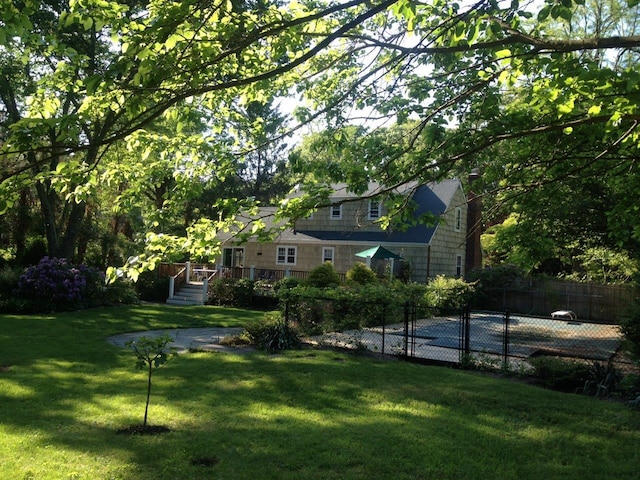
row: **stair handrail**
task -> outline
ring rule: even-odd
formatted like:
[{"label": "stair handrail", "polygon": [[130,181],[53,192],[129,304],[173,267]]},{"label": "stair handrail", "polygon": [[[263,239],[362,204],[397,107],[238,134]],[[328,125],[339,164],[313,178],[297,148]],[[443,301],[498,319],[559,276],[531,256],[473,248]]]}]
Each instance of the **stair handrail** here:
[{"label": "stair handrail", "polygon": [[[178,273],[174,275],[169,277],[169,299],[173,299],[176,291],[178,289],[182,286],[182,284],[186,283],[186,279],[187,265],[184,266]],[[180,278],[184,273],[185,279],[181,283]]]},{"label": "stair handrail", "polygon": [[211,274],[207,276],[203,279],[203,303],[207,303],[207,302],[209,298],[209,290],[211,282],[212,279],[217,275],[218,271],[214,269],[215,270],[206,270],[207,272],[211,272]]}]

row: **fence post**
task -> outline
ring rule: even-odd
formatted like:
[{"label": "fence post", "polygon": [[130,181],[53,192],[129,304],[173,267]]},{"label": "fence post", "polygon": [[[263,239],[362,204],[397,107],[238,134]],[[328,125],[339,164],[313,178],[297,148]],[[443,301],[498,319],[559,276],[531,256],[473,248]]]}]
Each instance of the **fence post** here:
[{"label": "fence post", "polygon": [[460,315],[460,333],[459,337],[460,355],[460,363],[463,363],[467,360],[470,353],[470,307],[467,303],[462,309]]},{"label": "fence post", "polygon": [[189,261],[188,260],[186,263],[185,261],[186,277],[186,281],[187,285],[190,281],[191,267],[191,265]]},{"label": "fence post", "polygon": [[382,342],[381,346],[382,352],[380,353],[384,354],[385,353],[385,349],[386,325],[386,304],[383,304],[382,313]]},{"label": "fence post", "polygon": [[172,276],[170,276],[169,279],[169,299],[173,299],[174,298],[175,278]]},{"label": "fence post", "polygon": [[503,356],[503,368],[507,368],[508,364],[509,348],[509,330],[510,314],[507,309],[504,314],[504,333]]},{"label": "fence post", "polygon": [[464,325],[465,331],[464,338],[465,336],[464,345],[464,349],[465,355],[470,355],[470,308],[468,304],[467,304],[464,311],[465,313]]},{"label": "fence post", "polygon": [[404,303],[404,329],[405,333],[404,338],[404,353],[405,357],[408,357],[408,350],[409,328],[409,322],[408,303]]}]

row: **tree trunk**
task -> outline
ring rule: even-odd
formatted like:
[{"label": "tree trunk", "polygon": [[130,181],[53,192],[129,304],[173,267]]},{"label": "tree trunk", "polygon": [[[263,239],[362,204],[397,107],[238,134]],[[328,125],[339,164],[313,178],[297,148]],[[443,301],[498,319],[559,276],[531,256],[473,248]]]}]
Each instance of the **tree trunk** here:
[{"label": "tree trunk", "polygon": [[59,221],[56,209],[59,200],[56,193],[43,183],[37,183],[36,188],[40,202],[41,211],[43,216],[47,242],[47,250],[50,257],[73,259],[86,209],[86,204],[83,202],[78,203],[72,202],[68,206],[70,209],[68,216],[62,215]]}]

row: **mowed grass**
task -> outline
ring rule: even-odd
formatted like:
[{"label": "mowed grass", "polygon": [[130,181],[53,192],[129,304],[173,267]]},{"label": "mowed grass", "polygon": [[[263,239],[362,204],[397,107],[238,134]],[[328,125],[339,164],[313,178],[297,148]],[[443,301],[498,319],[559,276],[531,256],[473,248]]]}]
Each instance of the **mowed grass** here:
[{"label": "mowed grass", "polygon": [[309,349],[277,355],[262,354],[190,353],[178,356],[155,374],[149,416],[150,424],[168,426],[171,432],[150,436],[117,434],[117,429],[141,423],[144,410],[145,375],[135,369],[133,353],[107,343],[109,335],[145,329],[208,326],[237,326],[262,313],[212,307],[173,308],[156,305],[140,305],[45,316],[0,316],[0,479],[390,479],[637,479],[640,471],[640,412],[623,405],[576,395],[558,393],[478,373]]}]

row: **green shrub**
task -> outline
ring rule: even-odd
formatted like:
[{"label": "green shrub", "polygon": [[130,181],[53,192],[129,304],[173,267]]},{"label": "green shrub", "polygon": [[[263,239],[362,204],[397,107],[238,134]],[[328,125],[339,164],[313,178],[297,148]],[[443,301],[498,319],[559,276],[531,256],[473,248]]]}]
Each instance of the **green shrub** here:
[{"label": "green shrub", "polygon": [[0,298],[7,298],[5,299],[13,298],[15,290],[18,284],[19,279],[23,271],[22,269],[12,268],[6,266],[0,270]]},{"label": "green shrub", "polygon": [[627,350],[638,359],[640,359],[640,300],[636,299],[629,307],[621,319],[621,330],[624,336]]},{"label": "green shrub", "polygon": [[138,297],[136,292],[135,285],[132,281],[125,279],[119,279],[106,286],[103,298],[103,303],[111,305],[116,304],[133,304],[138,302]]},{"label": "green shrub", "polygon": [[217,305],[234,305],[234,287],[237,280],[232,278],[220,278],[209,283],[209,292],[210,296],[209,301]]},{"label": "green shrub", "polygon": [[265,315],[263,319],[259,321],[248,323],[245,327],[246,332],[252,343],[257,348],[271,353],[280,352],[284,350],[300,348],[301,343],[300,339],[295,329],[291,327],[279,313],[274,312]]},{"label": "green shrub", "polygon": [[[405,304],[409,304],[421,306],[418,301],[424,296],[425,286],[417,284],[405,284],[401,282],[393,282],[388,284],[353,285],[348,288],[338,288],[330,289],[304,286],[278,291],[278,297],[288,319],[298,327],[305,335],[316,335],[332,331],[341,331],[395,323],[403,321]],[[420,310],[421,317],[430,313],[425,310]]]},{"label": "green shrub", "polygon": [[236,283],[234,287],[234,305],[241,307],[247,307],[251,305],[254,289],[255,281],[248,279],[239,279]]},{"label": "green shrub", "polygon": [[328,288],[335,287],[340,285],[340,278],[331,262],[325,262],[312,270],[305,282],[305,285],[320,288]]},{"label": "green shrub", "polygon": [[518,281],[526,275],[524,271],[513,265],[502,265],[500,266],[483,269],[472,270],[467,276],[468,280],[471,282],[477,283],[479,289],[490,289],[510,287],[518,283]]},{"label": "green shrub", "polygon": [[104,304],[104,293],[105,289],[104,274],[97,269],[82,264],[78,265],[70,263],[65,259],[44,257],[36,265],[28,267],[20,277],[15,292],[15,296],[32,303],[39,308],[39,311],[63,311]]},{"label": "green shrub", "polygon": [[247,307],[251,305],[254,288],[254,281],[247,279],[221,278],[210,283],[210,297],[209,301],[218,305],[222,305],[243,307]]},{"label": "green shrub", "polygon": [[169,295],[169,277],[159,277],[156,271],[143,271],[139,276],[135,284],[135,289],[138,296],[141,300],[160,303],[165,301]]},{"label": "green shrub", "polygon": [[589,372],[589,376],[581,390],[577,390],[581,393],[599,398],[605,398],[617,391],[623,377],[621,372],[610,361],[606,364],[599,362],[594,362],[590,365]]},{"label": "green shrub", "polygon": [[357,262],[347,271],[346,276],[347,283],[350,284],[366,285],[378,283],[378,279],[374,271],[369,267],[363,263]]},{"label": "green shrub", "polygon": [[533,374],[545,387],[566,392],[576,392],[584,388],[587,383],[592,379],[591,367],[587,364],[578,361],[548,356],[539,356],[531,359],[529,363],[531,364],[534,370]]},{"label": "green shrub", "polygon": [[463,279],[440,276],[437,276],[427,284],[424,300],[428,306],[436,309],[443,310],[459,309],[466,305],[474,291],[474,284],[466,283]]},{"label": "green shrub", "polygon": [[300,280],[294,277],[285,277],[275,283],[274,287],[274,291],[277,292],[282,289],[289,289],[297,287],[301,283]]}]

